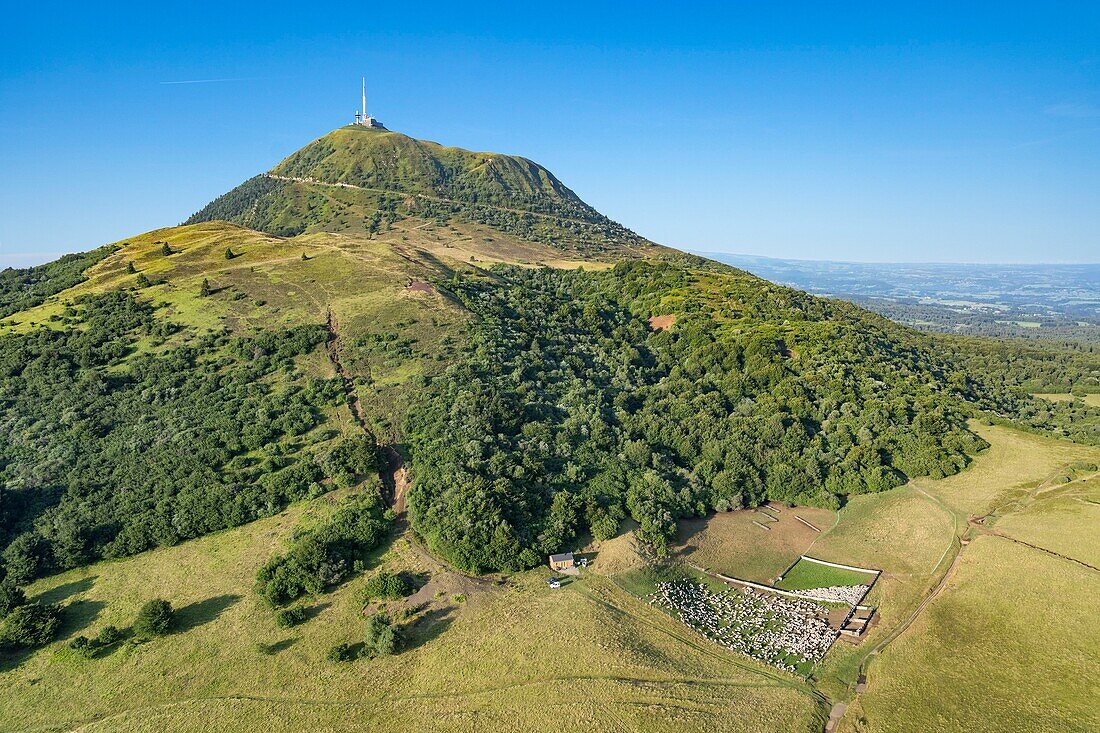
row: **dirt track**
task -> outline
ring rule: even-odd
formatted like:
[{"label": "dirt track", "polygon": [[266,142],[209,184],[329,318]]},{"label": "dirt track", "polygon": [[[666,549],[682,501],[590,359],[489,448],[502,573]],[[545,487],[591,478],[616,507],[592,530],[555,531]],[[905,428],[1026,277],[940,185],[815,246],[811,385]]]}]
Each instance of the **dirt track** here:
[{"label": "dirt track", "polygon": [[[336,316],[330,307],[328,311],[326,325],[328,333],[326,349],[329,359],[341,381],[347,405],[352,415],[362,430],[378,444],[377,437],[369,427],[363,407],[355,388],[353,376],[341,360],[339,326]],[[400,515],[405,509],[405,493],[408,483],[408,473],[401,455],[392,445],[379,445],[379,451],[385,463],[378,472],[383,488],[383,500]]]}]

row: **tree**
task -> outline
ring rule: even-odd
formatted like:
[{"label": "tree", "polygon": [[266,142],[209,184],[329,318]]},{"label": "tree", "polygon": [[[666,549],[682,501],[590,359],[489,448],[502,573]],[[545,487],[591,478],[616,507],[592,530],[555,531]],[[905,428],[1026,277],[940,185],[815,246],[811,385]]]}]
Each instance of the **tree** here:
[{"label": "tree", "polygon": [[230,247],[227,247],[224,254],[226,260],[232,260],[236,256]]},{"label": "tree", "polygon": [[133,262],[129,261],[127,264],[127,274],[136,274],[137,272],[136,268]]},{"label": "tree", "polygon": [[123,634],[121,630],[112,625],[108,625],[102,628],[96,638],[94,643],[100,647],[108,647],[117,643],[123,639]]},{"label": "tree", "polygon": [[174,253],[170,246],[167,242],[162,242],[161,253],[164,256],[170,256]]},{"label": "tree", "polygon": [[49,547],[42,537],[32,532],[26,532],[16,537],[3,552],[3,559],[7,574],[7,580],[19,585],[27,583],[44,573],[49,566]]},{"label": "tree", "polygon": [[369,579],[364,586],[362,592],[362,597],[365,602],[376,599],[399,599],[408,596],[412,591],[411,585],[403,573],[393,573],[389,570],[383,569]]},{"label": "tree", "polygon": [[173,610],[171,605],[167,600],[155,599],[149,601],[142,606],[137,615],[133,624],[133,630],[138,637],[150,638],[167,634],[173,621]]},{"label": "tree", "polygon": [[10,578],[7,578],[0,583],[0,620],[3,619],[17,607],[23,605],[26,601],[25,595],[21,588],[14,583]]},{"label": "tree", "polygon": [[201,285],[199,293],[200,297],[206,297],[210,296],[213,292],[208,279],[204,278]]},{"label": "tree", "polygon": [[0,626],[0,645],[15,648],[32,648],[44,645],[53,639],[60,625],[60,613],[57,606],[32,602],[18,607],[8,614]]},{"label": "tree", "polygon": [[400,649],[404,641],[403,633],[399,627],[394,625],[385,613],[376,613],[368,619],[364,645],[367,653],[373,656],[387,656],[397,653]]}]

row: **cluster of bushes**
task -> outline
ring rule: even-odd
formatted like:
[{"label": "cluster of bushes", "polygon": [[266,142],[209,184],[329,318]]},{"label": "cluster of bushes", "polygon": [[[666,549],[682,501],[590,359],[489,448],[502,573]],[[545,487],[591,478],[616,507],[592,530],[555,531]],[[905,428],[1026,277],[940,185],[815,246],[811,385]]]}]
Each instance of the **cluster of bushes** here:
[{"label": "cluster of bushes", "polygon": [[[37,648],[51,642],[56,636],[62,624],[61,609],[58,605],[28,602],[22,589],[9,578],[4,578],[0,583],[0,649],[16,650]],[[169,633],[173,620],[173,612],[170,602],[156,598],[144,604],[135,618],[133,625],[133,634],[141,640]],[[91,639],[82,635],[75,637],[69,644],[70,648],[89,659],[102,650],[111,647],[126,638],[127,633],[109,624],[103,628],[96,637]]]},{"label": "cluster of bushes", "polygon": [[169,634],[174,624],[175,616],[170,602],[163,599],[154,599],[147,602],[139,609],[130,630],[124,631],[112,625],[104,626],[96,637],[91,638],[81,635],[70,641],[69,648],[85,658],[94,658],[102,651],[111,647],[131,636],[140,642]]},{"label": "cluster of bushes", "polygon": [[395,573],[384,568],[368,579],[361,590],[361,599],[365,602],[376,600],[395,600],[407,597],[413,592],[413,585],[404,573]]},{"label": "cluster of bushes", "polygon": [[281,606],[308,594],[318,594],[342,582],[355,573],[364,570],[364,555],[384,538],[392,522],[392,514],[386,510],[380,496],[373,494],[359,494],[343,500],[330,517],[317,526],[298,535],[287,553],[270,558],[259,571],[257,577],[257,592],[273,606]]},{"label": "cluster of bushes", "polygon": [[99,559],[124,556],[189,539],[276,513],[289,502],[319,493],[321,480],[368,469],[374,447],[359,440],[336,446],[318,460],[298,439],[324,421],[322,410],[343,400],[337,380],[307,379],[298,375],[293,358],[316,349],[327,337],[324,327],[312,326],[263,333],[253,338],[234,338],[224,334],[181,338],[183,345],[167,347],[158,353],[134,353],[133,342],[143,337],[160,344],[174,328],[156,317],[152,307],[123,291],[87,298],[65,311],[61,327],[0,336],[0,420],[6,435],[0,446],[0,557],[8,575],[19,583]]},{"label": "cluster of bushes", "polygon": [[89,659],[97,656],[100,652],[117,644],[126,638],[125,632],[112,625],[108,625],[103,628],[96,637],[90,639],[82,635],[75,637],[69,644],[69,648],[81,656]]},{"label": "cluster of bushes", "polygon": [[[965,428],[971,387],[934,353],[907,340],[905,331],[848,304],[822,300],[738,273],[691,270],[672,263],[632,262],[598,273],[497,267],[494,278],[456,280],[450,286],[473,313],[466,358],[431,383],[427,398],[412,410],[407,426],[417,480],[407,497],[413,525],[435,551],[469,572],[532,567],[586,528],[598,537],[613,537],[627,515],[640,522],[642,534],[660,553],[672,537],[677,518],[759,504],[767,498],[836,508],[846,495],[893,488],[912,475],[942,476],[958,471],[984,442]],[[676,327],[654,333],[646,321],[653,312],[676,312]]]},{"label": "cluster of bushes", "polygon": [[391,620],[387,614],[380,612],[373,615],[368,619],[363,643],[359,645],[340,643],[330,648],[326,656],[330,661],[339,662],[350,661],[359,658],[373,658],[392,655],[400,652],[406,642],[403,628]]}]

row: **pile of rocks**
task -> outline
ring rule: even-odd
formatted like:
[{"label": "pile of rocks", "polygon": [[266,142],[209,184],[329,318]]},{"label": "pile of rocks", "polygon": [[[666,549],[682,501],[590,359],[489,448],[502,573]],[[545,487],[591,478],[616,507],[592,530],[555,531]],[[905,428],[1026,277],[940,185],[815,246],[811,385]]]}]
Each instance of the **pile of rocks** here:
[{"label": "pile of rocks", "polygon": [[685,624],[721,645],[785,670],[794,672],[799,664],[821,660],[839,634],[827,623],[827,609],[809,600],[797,600],[749,589],[716,591],[703,584],[688,579],[660,583],[649,601],[664,605],[674,611]]}]

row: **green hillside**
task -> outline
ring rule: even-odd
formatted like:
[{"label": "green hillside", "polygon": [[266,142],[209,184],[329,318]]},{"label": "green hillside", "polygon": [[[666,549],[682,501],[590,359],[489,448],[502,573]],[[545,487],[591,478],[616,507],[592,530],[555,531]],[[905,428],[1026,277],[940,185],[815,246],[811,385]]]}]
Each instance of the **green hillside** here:
[{"label": "green hillside", "polygon": [[[212,202],[184,225],[152,231],[41,267],[0,272],[0,690],[0,728],[135,729],[147,706],[171,729],[188,729],[173,707],[177,698],[234,731],[264,726],[282,709],[299,728],[342,729],[373,718],[361,700],[364,668],[386,713],[416,719],[414,729],[508,728],[511,711],[555,700],[521,722],[533,731],[575,711],[567,729],[618,729],[659,708],[672,729],[751,730],[780,719],[777,729],[820,729],[826,701],[813,683],[842,698],[856,677],[858,654],[831,652],[816,681],[774,670],[699,641],[675,621],[631,596],[691,552],[764,581],[818,541],[838,562],[891,563],[881,587],[885,633],[919,602],[957,536],[973,498],[947,495],[983,472],[967,470],[990,447],[976,418],[1096,442],[1095,405],[1053,406],[1027,393],[1037,383],[1078,385],[1100,373],[1092,354],[1066,360],[1038,351],[1016,359],[1009,348],[978,339],[946,341],[910,330],[848,303],[820,298],[648,242],[591,209],[548,171],[526,159],[444,147],[391,132],[352,127],[334,131]],[[588,545],[599,552],[594,574],[554,595],[544,584],[546,554]],[[146,640],[130,628],[141,605],[158,596],[179,605],[173,634]],[[1095,472],[1094,452],[1073,452],[1062,442],[1043,467],[1069,483]],[[835,525],[820,527],[751,512],[768,501]],[[683,537],[721,516],[738,537]],[[127,703],[101,693],[96,670],[116,675]],[[1058,528],[1024,529],[1013,532],[1046,543]],[[64,707],[44,704],[66,687],[77,691]],[[300,678],[311,680],[296,698],[281,694]],[[597,696],[574,707],[573,688]],[[365,574],[385,593],[366,593]]]},{"label": "green hillside", "polygon": [[621,257],[652,255],[664,250],[590,208],[545,168],[524,158],[493,153],[478,153],[414,139],[396,132],[352,125],[333,131],[289,156],[267,173],[251,179],[216,200],[184,222],[188,224],[221,219],[285,237],[312,231],[345,231],[374,234],[401,218],[412,216],[443,223],[451,221],[472,222],[588,256]]}]

